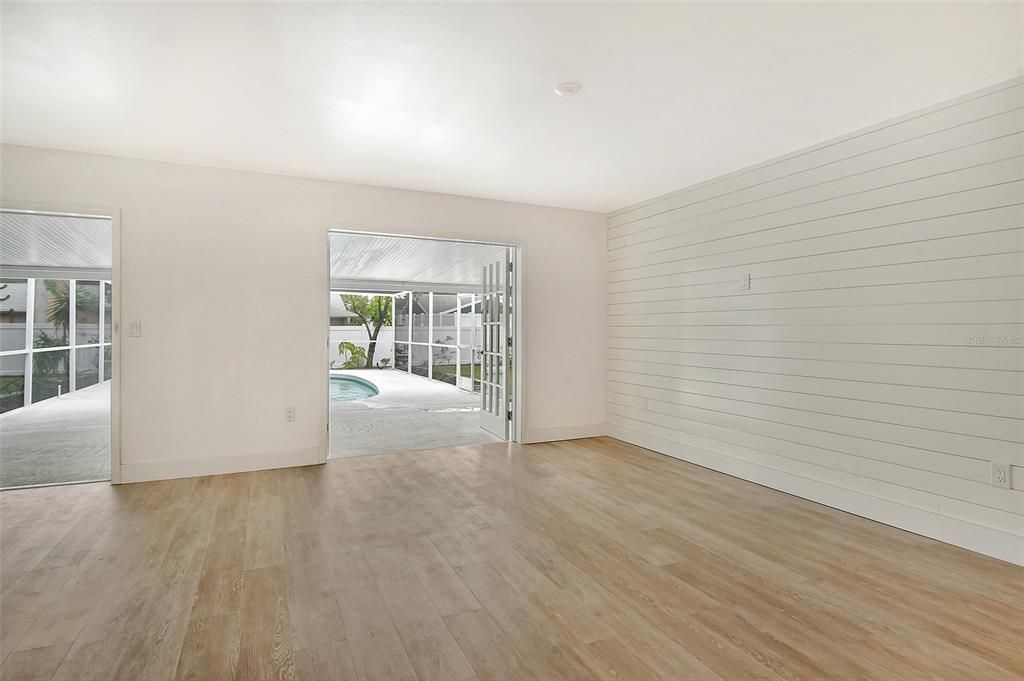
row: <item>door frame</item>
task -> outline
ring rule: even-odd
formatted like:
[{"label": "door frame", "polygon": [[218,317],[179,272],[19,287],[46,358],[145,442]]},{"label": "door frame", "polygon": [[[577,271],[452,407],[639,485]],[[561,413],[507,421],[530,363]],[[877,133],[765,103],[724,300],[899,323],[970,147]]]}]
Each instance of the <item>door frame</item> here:
[{"label": "door frame", "polygon": [[[119,209],[59,205],[12,201],[0,201],[0,211],[29,214],[109,219],[112,225],[111,278],[111,339],[110,436],[110,484],[120,484],[122,480],[121,469],[122,452],[121,447],[122,420],[121,415],[121,286],[121,214]],[[73,483],[58,483],[54,485],[36,485],[41,486],[54,486]]]},{"label": "door frame", "polygon": [[[330,239],[332,234],[345,234],[474,244],[508,248],[512,269],[512,346],[513,369],[511,376],[512,422],[509,431],[509,442],[522,443],[524,429],[523,404],[525,368],[526,362],[524,321],[526,305],[523,282],[522,246],[514,243],[458,238],[383,232],[378,231],[342,228],[327,228],[324,270],[325,279],[321,286],[322,303],[325,310],[321,339],[330,339],[330,314],[331,262]],[[320,463],[326,463],[329,453],[330,424],[329,371],[324,371],[320,387],[320,400],[323,407],[321,419]],[[321,343],[321,367],[327,367],[329,362],[328,343]]]}]

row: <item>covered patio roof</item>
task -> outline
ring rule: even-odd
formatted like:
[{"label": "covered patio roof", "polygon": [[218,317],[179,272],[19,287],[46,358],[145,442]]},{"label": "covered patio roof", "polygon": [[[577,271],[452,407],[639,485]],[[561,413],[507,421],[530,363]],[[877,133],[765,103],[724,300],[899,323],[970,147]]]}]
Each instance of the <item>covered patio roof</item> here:
[{"label": "covered patio roof", "polygon": [[101,218],[4,211],[0,215],[0,275],[7,277],[110,279],[112,264],[112,221],[108,218]]},{"label": "covered patio roof", "polygon": [[330,235],[331,269],[331,289],[359,292],[395,293],[407,290],[429,290],[439,292],[470,292],[480,287],[481,263],[500,256],[503,246],[453,241],[335,232]]}]

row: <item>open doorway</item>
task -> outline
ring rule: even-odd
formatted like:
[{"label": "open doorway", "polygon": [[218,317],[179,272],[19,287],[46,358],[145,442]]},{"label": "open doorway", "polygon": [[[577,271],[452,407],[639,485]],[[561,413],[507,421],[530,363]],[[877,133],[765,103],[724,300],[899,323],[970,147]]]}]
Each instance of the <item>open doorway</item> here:
[{"label": "open doorway", "polygon": [[330,264],[328,375],[329,458],[499,442],[517,439],[518,338],[517,249],[511,245],[333,231],[329,234]]},{"label": "open doorway", "polygon": [[108,217],[0,209],[0,489],[111,480],[113,450],[111,401],[114,372],[114,220]]}]

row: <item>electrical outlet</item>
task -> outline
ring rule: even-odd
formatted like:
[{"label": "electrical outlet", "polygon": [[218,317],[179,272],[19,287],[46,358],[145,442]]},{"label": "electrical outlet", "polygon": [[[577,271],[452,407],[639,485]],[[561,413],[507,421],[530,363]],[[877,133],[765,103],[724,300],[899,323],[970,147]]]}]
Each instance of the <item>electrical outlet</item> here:
[{"label": "electrical outlet", "polygon": [[748,273],[743,273],[741,280],[741,289],[746,291],[747,290],[751,290],[751,275]]},{"label": "electrical outlet", "polygon": [[285,422],[294,422],[296,419],[296,411],[295,407],[285,407]]},{"label": "electrical outlet", "polygon": [[991,482],[992,486],[1007,489],[1011,487],[1010,472],[1010,467],[1008,463],[992,462],[991,475]]}]

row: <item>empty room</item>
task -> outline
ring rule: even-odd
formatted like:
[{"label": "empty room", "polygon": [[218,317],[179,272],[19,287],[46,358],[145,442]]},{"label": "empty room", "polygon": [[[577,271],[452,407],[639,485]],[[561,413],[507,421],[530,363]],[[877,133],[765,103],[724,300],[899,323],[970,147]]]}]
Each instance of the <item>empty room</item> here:
[{"label": "empty room", "polygon": [[794,2],[0,2],[0,681],[1007,681],[1024,679],[1024,1]]}]

